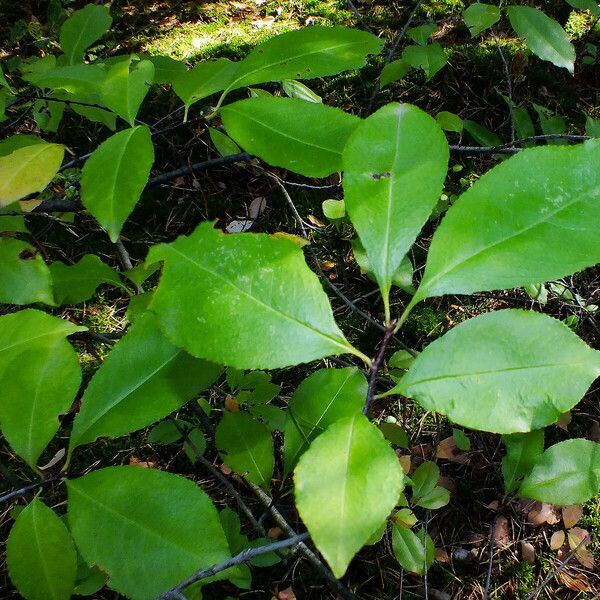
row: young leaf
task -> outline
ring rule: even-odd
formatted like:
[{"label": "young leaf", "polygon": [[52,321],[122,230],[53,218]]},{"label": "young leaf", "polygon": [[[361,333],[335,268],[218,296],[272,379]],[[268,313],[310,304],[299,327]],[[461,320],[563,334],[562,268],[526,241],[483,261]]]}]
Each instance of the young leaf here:
[{"label": "young leaf", "polygon": [[84,51],[102,36],[110,27],[112,22],[107,5],[88,4],[83,8],[74,12],[70,18],[65,21],[61,28],[59,39],[61,47],[65,55],[67,63],[71,65],[83,61]]},{"label": "young leaf", "polygon": [[432,461],[426,461],[420,465],[411,476],[413,498],[417,499],[430,493],[435,487],[440,477],[440,471],[438,466]]},{"label": "young leaf", "polygon": [[446,138],[435,120],[415,106],[404,104],[389,104],[362,122],[351,136],[344,150],[343,158],[345,205],[350,218],[358,233],[381,291],[389,321],[389,294],[395,274],[439,198],[447,170],[449,152]]},{"label": "young leaf", "polygon": [[553,19],[549,17],[543,12],[535,8],[527,6],[508,6],[507,13],[513,28],[519,37],[523,38],[529,49],[541,59],[551,62],[556,66],[566,68],[570,73],[574,73],[575,50],[563,28]]},{"label": "young leaf", "polygon": [[21,511],[12,528],[7,541],[6,558],[10,577],[20,594],[27,600],[69,600],[74,589],[77,565],[77,554],[70,534],[63,522],[52,510],[36,497]]},{"label": "young leaf", "polygon": [[600,444],[584,439],[571,439],[554,445],[547,449],[538,459],[530,474],[523,481],[519,490],[519,495],[557,505],[583,504],[600,491]]},{"label": "young leaf", "polygon": [[316,103],[322,103],[322,98],[305,85],[293,79],[286,79],[282,81],[282,88],[286,95],[292,98],[297,98],[306,101]]},{"label": "young leaf", "polygon": [[529,311],[509,309],[481,315],[462,323],[428,346],[417,358],[398,386],[402,394],[416,399],[424,408],[442,413],[458,424],[470,428],[499,433],[527,432],[554,423],[561,415],[577,404],[588,388],[600,373],[600,353],[590,348],[563,323],[546,315]]},{"label": "young leaf", "polygon": [[221,372],[219,366],[192,357],[166,340],[157,326],[155,316],[145,312],[130,328],[125,337],[118,342],[93,377],[83,395],[81,408],[75,418],[70,441],[70,453],[78,446],[91,442],[102,436],[117,437],[142,428],[166,416],[180,407],[215,381]]},{"label": "young leaf", "polygon": [[117,240],[123,225],[138,201],[147,182],[154,159],[154,153],[150,131],[145,125],[128,129],[113,135],[96,149],[84,165],[81,182],[81,199],[86,208],[108,232],[112,242]]},{"label": "young leaf", "polygon": [[[68,482],[68,517],[72,534],[86,563],[97,565],[110,576],[109,587],[134,600],[151,600],[194,573],[198,569],[220,563],[231,555],[215,508],[207,495],[194,483],[182,477],[152,469],[126,466],[105,468]],[[144,560],[138,561],[134,558],[143,556]]]},{"label": "young leaf", "polygon": [[360,119],[339,109],[316,103],[307,102],[294,98],[269,97],[271,98],[251,98],[228,105],[221,109],[221,115],[228,134],[245,150],[256,155],[271,165],[282,167],[303,175],[313,177],[324,177],[342,169],[342,152],[348,138],[360,123]]},{"label": "young leaf", "polygon": [[[158,316],[161,326],[172,341],[194,355],[221,364],[246,369],[275,368],[307,362],[326,356],[348,352],[367,358],[349,344],[335,323],[327,297],[316,276],[310,271],[298,246],[287,239],[278,239],[262,234],[239,234],[225,235],[214,228],[211,222],[203,222],[189,237],[182,236],[172,243],[155,246],[149,251],[148,262],[164,260],[163,276],[149,308]],[[178,302],[173,302],[173,293],[178,295]]]},{"label": "young leaf", "polygon": [[365,64],[367,55],[378,53],[384,44],[381,40],[367,32],[340,26],[332,27],[312,26],[277,35],[254,48],[246,58],[240,62],[231,82],[227,85],[226,92],[245,86],[250,86],[271,81],[280,81],[286,79],[308,79],[332,75],[345,71],[360,68]]},{"label": "young leaf", "polygon": [[301,517],[307,527],[316,546],[327,561],[336,577],[342,577],[353,557],[382,524],[396,504],[403,487],[403,474],[397,457],[379,430],[362,415],[338,420],[314,441],[298,462],[294,475],[296,502]]},{"label": "young leaf", "polygon": [[397,560],[404,569],[409,572],[423,575],[426,568],[428,568],[434,563],[434,554],[435,550],[433,542],[428,535],[425,538],[425,532],[422,527],[417,535],[411,530],[399,525],[394,524],[392,530],[392,547]]},{"label": "young leaf", "polygon": [[223,462],[233,470],[255,484],[269,487],[273,472],[274,464],[274,451],[273,440],[269,429],[244,412],[225,412],[216,430],[215,442]]},{"label": "young leaf", "polygon": [[465,119],[463,123],[464,130],[479,144],[482,146],[490,146],[492,147],[501,145],[502,141],[497,135],[485,127],[471,120]]},{"label": "young leaf", "polygon": [[595,225],[600,216],[600,140],[589,140],[583,144],[570,147],[546,147],[526,149],[488,171],[451,206],[433,238],[429,252],[425,272],[415,300],[451,293],[465,294],[477,291],[511,288],[560,278],[600,262],[600,246]]},{"label": "young leaf", "polygon": [[4,436],[15,452],[25,460],[30,466],[34,467],[40,455],[59,428],[58,416],[66,413],[74,400],[81,381],[81,372],[77,355],[65,337],[73,333],[85,330],[66,321],[32,309],[27,309],[0,317],[0,387],[2,394],[0,405],[0,428]]},{"label": "young leaf", "polygon": [[425,23],[425,24],[415,27],[408,29],[407,36],[419,45],[422,46],[426,46],[432,34],[438,30],[437,24],[433,23]]},{"label": "young leaf", "polygon": [[237,145],[230,137],[215,128],[209,127],[209,134],[213,144],[221,156],[228,156],[237,154],[241,152],[240,148]]},{"label": "young leaf", "polygon": [[46,143],[41,140],[34,144],[18,147],[8,154],[0,157],[0,208],[12,203],[32,193],[44,190],[58,171],[63,159],[65,147],[61,145]]},{"label": "young leaf", "polygon": [[60,89],[73,94],[95,94],[100,92],[105,76],[105,72],[100,65],[94,64],[86,64],[84,65],[60,66],[39,72],[35,72],[22,76],[25,80],[40,88]]},{"label": "young leaf", "polygon": [[381,88],[383,88],[388,85],[401,79],[407,75],[411,68],[411,67],[405,60],[400,59],[390,62],[389,64],[385,65],[381,72],[379,81]]},{"label": "young leaf", "polygon": [[506,492],[509,493],[518,487],[517,480],[521,477],[529,473],[540,456],[544,451],[544,430],[540,429],[531,431],[527,433],[518,433],[502,436],[502,440],[507,450],[506,456],[502,458],[502,470]]},{"label": "young leaf", "polygon": [[151,61],[145,60],[133,62],[134,57],[130,56],[123,60],[119,61],[108,70],[102,89],[102,102],[126,121],[133,127],[140,107],[154,78],[154,66]]},{"label": "young leaf", "polygon": [[447,58],[443,48],[438,42],[434,42],[425,46],[413,45],[406,47],[402,54],[401,60],[413,68],[417,69],[419,68],[423,70],[428,81],[447,64]]},{"label": "young leaf", "polygon": [[343,418],[361,415],[364,407],[368,386],[364,375],[355,367],[339,369],[321,369],[313,373],[302,382],[289,400],[285,427],[284,444],[285,473],[290,472],[294,467],[298,459],[313,440],[332,424]]},{"label": "young leaf", "polygon": [[123,286],[117,273],[97,256],[92,254],[86,254],[78,262],[70,266],[60,262],[52,262],[49,267],[52,278],[52,282],[56,304],[60,306],[67,304],[77,304],[89,299],[93,294],[98,286],[105,283],[118,287]]},{"label": "young leaf", "polygon": [[463,14],[463,18],[472,36],[474,37],[500,20],[501,15],[500,10],[497,6],[480,3],[473,3],[467,7]]},{"label": "young leaf", "polygon": [[40,302],[50,305],[54,305],[54,298],[52,290],[52,281],[50,271],[39,254],[28,244],[18,239],[0,237],[0,303],[25,305]]},{"label": "young leaf", "polygon": [[458,133],[462,133],[463,127],[463,120],[457,115],[453,113],[446,111],[441,111],[435,116],[436,120],[442,129],[449,131]]}]

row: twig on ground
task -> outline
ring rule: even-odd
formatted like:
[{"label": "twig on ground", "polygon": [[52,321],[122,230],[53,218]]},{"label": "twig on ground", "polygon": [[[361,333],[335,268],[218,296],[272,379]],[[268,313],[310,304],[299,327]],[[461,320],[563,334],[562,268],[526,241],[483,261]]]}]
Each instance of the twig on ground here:
[{"label": "twig on ground", "polygon": [[493,559],[495,543],[495,537],[496,527],[499,515],[496,515],[493,520],[490,529],[488,548],[488,564],[485,583],[484,594],[482,600],[488,600],[489,596],[489,591],[491,582],[491,578],[493,566]]},{"label": "twig on ground", "polygon": [[39,481],[22,487],[12,491],[0,496],[0,505],[13,499],[27,494],[38,489],[43,488],[49,486],[58,481],[62,478],[62,475],[57,475],[44,480]]}]

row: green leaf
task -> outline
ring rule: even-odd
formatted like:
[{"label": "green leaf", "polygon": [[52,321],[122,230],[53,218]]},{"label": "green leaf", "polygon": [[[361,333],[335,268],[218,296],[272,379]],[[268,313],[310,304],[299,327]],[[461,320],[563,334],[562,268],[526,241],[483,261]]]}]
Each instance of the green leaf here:
[{"label": "green leaf", "polygon": [[464,452],[469,452],[471,449],[471,443],[469,437],[461,430],[453,427],[452,432],[452,437],[453,437],[457,447]]},{"label": "green leaf", "polygon": [[486,29],[492,26],[500,20],[501,15],[500,10],[497,6],[480,3],[472,3],[463,13],[463,18],[473,38]]},{"label": "green leaf", "polygon": [[[70,109],[74,112],[95,123],[100,123],[104,125],[112,131],[114,131],[116,127],[117,115],[111,111],[92,106],[84,106],[74,103],[70,103]],[[62,93],[61,97],[87,103],[96,104],[101,104],[101,99],[99,94],[72,94]]]},{"label": "green leaf", "polygon": [[126,121],[133,127],[140,107],[154,79],[154,65],[150,60],[134,61],[134,56],[130,56],[118,62],[109,69],[102,88],[102,102]]},{"label": "green leaf", "polygon": [[152,469],[126,466],[105,468],[68,482],[68,516],[72,534],[83,557],[88,564],[95,564],[110,575],[109,587],[133,600],[151,600],[197,571],[221,562],[231,556],[217,513],[208,496],[194,483],[182,477]]},{"label": "green leaf", "polygon": [[427,82],[439,71],[447,64],[447,58],[443,48],[437,41],[426,46],[410,45],[403,51],[401,59],[403,62],[416,69],[420,68],[424,71]]},{"label": "green leaf", "polygon": [[45,141],[36,136],[30,135],[14,135],[1,141],[0,142],[0,157],[6,156],[19,149],[38,144],[46,144]]},{"label": "green leaf", "polygon": [[331,221],[335,221],[344,218],[346,214],[345,209],[345,204],[343,200],[329,199],[323,201],[322,206],[323,214]]},{"label": "green leaf", "polygon": [[27,600],[69,600],[74,589],[77,564],[77,555],[73,541],[66,527],[60,518],[36,496],[21,512],[12,527],[7,541],[6,558],[10,577],[20,594]]},{"label": "green leaf", "polygon": [[564,505],[583,504],[600,491],[600,444],[584,439],[572,439],[554,445],[547,449],[538,459],[530,474],[526,476],[519,490],[519,495],[553,504]]},{"label": "green leaf", "polygon": [[196,463],[199,457],[203,455],[206,449],[207,443],[202,431],[197,428],[195,428],[189,431],[183,445],[184,452],[192,464]]},{"label": "green leaf", "polygon": [[366,399],[368,385],[364,375],[355,367],[339,369],[320,369],[304,379],[289,400],[284,439],[284,451],[285,473],[290,472],[311,442],[326,429],[338,420],[362,414]]},{"label": "green leaf", "polygon": [[26,75],[22,78],[40,88],[60,89],[73,94],[92,94],[99,93],[105,78],[105,72],[102,67],[96,64],[84,64],[86,65],[63,66],[56,67]]},{"label": "green leaf", "polygon": [[274,467],[274,451],[273,440],[269,429],[244,412],[225,412],[216,430],[215,442],[222,460],[233,470],[255,484],[269,487]]},{"label": "green leaf", "polygon": [[6,78],[4,74],[4,71],[2,66],[0,63],[0,88],[3,88],[7,90],[11,93],[15,93],[14,92]]},{"label": "green leaf", "polygon": [[407,34],[408,37],[421,46],[426,46],[432,34],[437,31],[438,27],[436,23],[425,23],[425,24],[415,27],[408,29]]},{"label": "green leaf", "polygon": [[385,65],[381,72],[379,81],[382,88],[401,79],[407,75],[411,68],[411,67],[405,60],[400,59],[390,62],[389,64]]},{"label": "green leaf", "polygon": [[55,299],[57,305],[78,304],[91,298],[97,287],[104,283],[110,284],[117,287],[123,287],[117,273],[96,255],[86,254],[78,262],[70,266],[60,262],[52,262],[49,267],[52,278]]},{"label": "green leaf", "polygon": [[316,103],[322,103],[322,98],[305,85],[293,79],[286,79],[282,81],[282,87],[287,96],[300,99],[306,101]]},{"label": "green leaf", "polygon": [[343,160],[345,205],[349,216],[358,233],[383,296],[387,319],[389,322],[389,294],[395,273],[439,199],[447,170],[449,153],[447,141],[437,122],[415,106],[404,104],[389,104],[362,122],[350,138],[344,150]]},{"label": "green leaf", "polygon": [[383,422],[378,425],[378,427],[388,441],[393,445],[402,448],[409,448],[409,439],[407,434],[403,428],[395,423]]},{"label": "green leaf", "polygon": [[118,238],[123,225],[138,201],[147,182],[154,159],[154,153],[150,131],[146,125],[125,130],[111,136],[96,149],[84,165],[81,182],[81,199],[86,208],[108,232],[111,240],[115,242]]},{"label": "green leaf", "polygon": [[41,141],[37,143],[16,148],[8,154],[0,157],[0,208],[12,203],[34,192],[41,192],[50,183],[57,172],[62,162],[65,148],[63,145],[46,143]]},{"label": "green leaf", "polygon": [[[0,216],[0,234],[9,232],[12,233],[27,233],[28,229],[25,221],[25,217],[21,210],[19,203],[17,202],[5,207],[6,213],[20,213],[15,215],[10,215]],[[0,242],[0,248],[3,246]],[[11,256],[9,260],[13,260]],[[4,286],[0,285],[0,289]],[[0,249],[0,254],[3,252]],[[0,273],[2,270],[0,267]]]},{"label": "green leaf", "polygon": [[237,154],[241,152],[239,146],[228,136],[215,128],[209,127],[209,134],[213,144],[221,156],[228,156]]},{"label": "green leaf", "polygon": [[465,119],[463,122],[463,127],[473,138],[476,142],[482,146],[489,146],[494,147],[502,144],[502,140],[497,135],[485,127],[471,120]]},{"label": "green leaf", "polygon": [[589,116],[586,116],[585,131],[586,135],[596,138],[600,138],[600,119],[595,119]]},{"label": "green leaf", "polygon": [[507,494],[518,487],[517,480],[530,472],[536,462],[544,451],[544,430],[540,429],[524,433],[518,433],[502,436],[502,440],[507,450],[506,456],[502,458],[502,471]]},{"label": "green leaf", "polygon": [[81,408],[75,418],[70,441],[70,452],[80,445],[88,443],[102,436],[117,437],[138,430],[159,420],[181,407],[198,393],[213,383],[222,371],[219,366],[192,357],[166,340],[157,326],[153,315],[145,312],[130,328],[126,335],[115,346],[91,380],[83,394]]},{"label": "green leaf", "polygon": [[397,456],[384,439],[382,433],[361,414],[337,421],[315,440],[301,458],[294,475],[296,502],[300,515],[306,525],[315,544],[328,563],[337,579],[342,577],[353,557],[382,524],[396,504],[403,487],[403,475]]},{"label": "green leaf", "polygon": [[588,388],[600,373],[600,353],[590,348],[560,321],[539,313],[509,309],[481,315],[462,323],[428,346],[417,358],[398,386],[403,394],[416,399],[424,408],[442,413],[458,424],[469,428],[499,433],[527,432],[554,423],[561,415],[577,404]]},{"label": "green leaf", "polygon": [[415,471],[411,477],[412,487],[413,499],[417,499],[430,493],[435,487],[440,477],[440,471],[438,466],[432,461],[424,461]]},{"label": "green leaf", "polygon": [[148,436],[147,441],[148,444],[170,444],[179,441],[183,435],[177,425],[184,431],[189,428],[189,423],[177,419],[177,424],[170,420],[166,420],[159,423],[152,428]]},{"label": "green leaf", "polygon": [[451,206],[433,237],[422,282],[415,299],[448,294],[465,294],[477,291],[512,288],[560,278],[600,262],[600,245],[595,224],[600,218],[600,140],[590,140],[581,145],[569,147],[546,147],[526,149],[488,171]]},{"label": "green leaf", "polygon": [[66,321],[32,309],[0,316],[0,388],[2,392],[2,401],[0,405],[0,429],[13,450],[33,468],[40,455],[59,428],[58,416],[67,413],[77,393],[81,380],[81,372],[77,355],[65,337],[79,331],[85,330]]},{"label": "green leaf", "polygon": [[436,510],[445,506],[450,502],[450,492],[446,489],[440,486],[435,486],[432,490],[418,497],[415,501],[416,505],[429,510]]},{"label": "green leaf", "polygon": [[[148,262],[164,260],[163,276],[149,308],[159,317],[160,324],[172,342],[196,356],[237,368],[275,368],[312,361],[325,356],[349,352],[362,357],[361,353],[349,344],[335,323],[327,297],[317,277],[307,266],[300,248],[291,241],[262,234],[238,234],[226,235],[214,228],[211,222],[203,222],[189,237],[182,236],[171,244],[155,246],[149,252]],[[179,299],[173,303],[174,292]]]},{"label": "green leaf", "polygon": [[463,127],[463,120],[457,115],[453,113],[446,111],[441,111],[435,116],[436,120],[442,129],[449,131],[458,133],[462,133]]},{"label": "green leaf", "polygon": [[[404,527],[394,524],[392,530],[392,545],[394,554],[399,563],[406,571],[422,575],[425,573],[425,569],[430,567],[434,561],[434,554],[435,550],[433,542],[429,536],[425,537],[425,532],[423,528],[419,531],[418,535]],[[425,549],[425,538],[427,547]]]},{"label": "green leaf", "polygon": [[572,7],[578,10],[589,10],[592,15],[596,17],[600,16],[600,7],[596,0],[566,0]]},{"label": "green leaf", "polygon": [[213,61],[203,61],[198,64],[192,69],[188,71],[182,72],[173,79],[173,90],[184,103],[187,108],[195,102],[201,99],[223,90],[227,87],[232,80],[234,74],[239,67],[239,63],[233,62],[225,58],[221,58]]},{"label": "green leaf", "polygon": [[540,58],[550,62],[556,66],[566,68],[570,73],[574,73],[575,50],[563,28],[554,20],[538,9],[527,6],[508,6],[507,13],[513,28],[519,37],[523,38],[529,49]]},{"label": "green leaf", "polygon": [[272,165],[282,167],[303,175],[313,177],[324,177],[342,169],[342,152],[348,138],[360,123],[360,119],[339,109],[293,98],[269,97],[271,98],[251,98],[228,105],[220,110],[226,131],[241,147]]},{"label": "green leaf", "polygon": [[255,47],[245,59],[239,63],[231,82],[226,86],[225,93],[244,86],[250,86],[271,81],[280,81],[286,79],[309,79],[337,74],[343,71],[357,69],[365,65],[367,55],[378,53],[383,45],[382,40],[367,32],[340,26],[332,27],[312,26],[277,35]]},{"label": "green leaf", "polygon": [[65,21],[61,28],[59,38],[61,47],[65,55],[68,64],[73,64],[77,62],[82,62],[84,51],[107,32],[112,23],[108,7],[103,5],[89,4],[83,8],[74,12],[69,19]]},{"label": "green leaf", "polygon": [[52,281],[50,271],[37,251],[25,242],[16,239],[0,237],[0,303],[25,305],[40,302],[50,305],[54,305],[54,298],[52,288]]}]

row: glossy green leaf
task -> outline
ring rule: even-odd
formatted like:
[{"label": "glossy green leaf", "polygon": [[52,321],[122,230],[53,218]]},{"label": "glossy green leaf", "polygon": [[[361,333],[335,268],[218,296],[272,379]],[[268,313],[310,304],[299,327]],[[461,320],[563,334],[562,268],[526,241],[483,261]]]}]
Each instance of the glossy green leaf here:
[{"label": "glossy green leaf", "polygon": [[305,85],[298,81],[291,79],[282,80],[282,88],[286,95],[292,98],[297,98],[305,101],[317,103],[322,103],[322,98]]},{"label": "glossy green leaf", "polygon": [[37,136],[31,135],[14,135],[1,141],[0,142],[0,157],[6,156],[19,149],[38,144],[46,144],[46,142]]},{"label": "glossy green leaf", "polygon": [[216,430],[215,443],[222,459],[227,466],[253,483],[269,487],[273,472],[274,464],[274,451],[273,440],[269,429],[244,412],[225,412]]},{"label": "glossy green leaf", "polygon": [[499,21],[501,16],[500,9],[496,6],[477,2],[469,5],[463,13],[463,18],[470,32],[473,37],[492,26]]},{"label": "glossy green leaf", "polygon": [[463,120],[457,115],[453,113],[446,111],[440,111],[436,116],[436,120],[442,129],[449,131],[458,133],[462,133],[463,127]]},{"label": "glossy green leaf", "polygon": [[426,46],[432,34],[438,30],[438,27],[436,23],[425,23],[425,24],[415,27],[410,28],[406,33],[407,37],[408,37],[418,44],[422,46]]},{"label": "glossy green leaf", "polygon": [[426,569],[430,567],[434,561],[434,554],[435,550],[433,542],[428,535],[425,538],[425,531],[421,528],[418,534],[405,527],[394,524],[392,530],[392,547],[396,558],[402,567],[408,572],[423,575]]},{"label": "glossy green leaf", "polygon": [[502,460],[502,470],[506,492],[510,492],[518,487],[517,480],[530,472],[537,460],[544,451],[544,430],[540,429],[524,433],[518,433],[502,436],[502,440],[506,448],[506,455]]},{"label": "glossy green leaf", "polygon": [[241,152],[241,150],[237,144],[228,136],[215,128],[209,127],[209,134],[213,144],[221,156],[228,156],[237,154]]},{"label": "glossy green leaf", "polygon": [[23,598],[27,600],[69,600],[74,589],[77,565],[77,557],[74,544],[68,530],[60,518],[36,496],[21,512],[10,531],[6,547],[8,572],[12,581]]},{"label": "glossy green leaf", "polygon": [[0,405],[0,428],[5,438],[17,454],[33,467],[40,455],[59,428],[58,415],[66,414],[75,398],[81,381],[81,372],[76,352],[64,337],[86,329],[34,309],[27,309],[0,317],[0,388],[2,392],[2,401]]},{"label": "glossy green leaf", "polygon": [[488,171],[451,206],[432,240],[422,281],[416,299],[452,293],[465,294],[477,291],[511,288],[560,278],[600,262],[600,241],[595,224],[600,217],[600,140],[590,140],[581,145],[569,147],[547,147],[526,149]]},{"label": "glossy green leaf", "polygon": [[389,104],[362,122],[350,138],[344,150],[343,160],[345,205],[349,216],[357,231],[384,299],[386,316],[389,320],[389,294],[393,281],[393,277],[439,199],[448,166],[449,149],[445,136],[435,120],[415,106],[404,104]]},{"label": "glossy green leaf", "polygon": [[99,93],[106,75],[102,67],[96,64],[87,64],[83,65],[61,66],[23,76],[24,79],[41,88],[58,89],[75,94],[90,94]]},{"label": "glossy green leaf", "polygon": [[74,64],[83,60],[84,51],[102,36],[110,27],[112,23],[108,7],[103,5],[93,4],[88,4],[83,8],[74,12],[69,19],[65,21],[61,28],[59,38],[61,47],[66,57],[67,64]]},{"label": "glossy green leaf", "polygon": [[566,0],[572,7],[581,10],[589,10],[592,15],[596,17],[600,16],[600,6],[596,0]]},{"label": "glossy green leaf", "polygon": [[[275,368],[312,361],[329,355],[350,352],[362,357],[361,353],[349,344],[335,323],[327,297],[317,277],[307,266],[300,248],[291,241],[262,234],[224,234],[214,228],[212,223],[204,222],[189,237],[182,236],[172,243],[155,246],[149,251],[148,262],[164,261],[163,274],[150,308],[158,317],[161,326],[172,341],[196,356],[238,368]],[[173,302],[173,293],[178,295],[178,302]]]},{"label": "glossy green leaf", "polygon": [[151,600],[200,569],[222,562],[230,556],[228,546],[217,513],[208,496],[194,483],[182,477],[152,469],[126,466],[105,468],[68,482],[68,517],[72,534],[86,563],[97,565],[110,576],[109,587],[134,600]]},{"label": "glossy green leaf", "polygon": [[128,129],[113,135],[96,149],[84,165],[81,182],[81,198],[84,205],[106,230],[113,242],[117,240],[123,225],[138,201],[147,182],[154,159],[154,153],[150,131],[145,125]]},{"label": "glossy green leaf", "polygon": [[541,59],[551,62],[556,66],[566,68],[570,73],[574,72],[575,50],[563,28],[553,19],[540,10],[527,6],[508,6],[507,13],[513,28],[518,35],[523,38],[530,50]]},{"label": "glossy green leaf", "polygon": [[240,62],[231,82],[227,85],[226,92],[245,86],[249,86],[272,81],[280,81],[286,79],[309,79],[331,75],[365,66],[367,55],[378,53],[384,45],[382,41],[368,32],[338,26],[332,27],[312,26],[277,35],[254,48],[246,58]]},{"label": "glossy green leaf", "polygon": [[361,415],[365,404],[368,385],[365,376],[355,367],[339,369],[321,369],[313,373],[302,382],[289,400],[284,439],[284,460],[286,473],[292,470],[300,457],[314,439],[335,422],[343,418]]},{"label": "glossy green leaf", "polygon": [[561,415],[577,404],[591,384],[600,373],[600,353],[590,348],[563,323],[548,316],[533,312],[510,309],[481,315],[460,324],[431,344],[419,355],[398,386],[403,394],[416,399],[424,408],[442,413],[458,424],[470,428],[499,433],[527,432],[554,423]]},{"label": "glossy green leaf", "polygon": [[411,476],[413,498],[417,499],[430,493],[435,487],[440,477],[440,471],[438,466],[432,461],[425,461],[417,468]]},{"label": "glossy green leaf", "polygon": [[339,109],[316,103],[307,102],[293,98],[270,97],[272,98],[251,98],[228,105],[221,109],[221,115],[228,134],[245,150],[259,157],[274,166],[282,167],[306,176],[317,177],[324,177],[342,169],[342,152],[348,138],[360,123],[360,119]]},{"label": "glossy green leaf", "polygon": [[74,421],[70,442],[70,451],[79,446],[93,441],[100,436],[118,437],[145,427],[175,411],[216,380],[222,370],[219,366],[192,357],[166,340],[156,324],[155,318],[146,312],[130,328],[126,335],[114,347],[88,385],[82,398],[82,405]]},{"label": "glossy green leaf", "polygon": [[102,89],[102,103],[112,110],[126,121],[133,127],[141,105],[149,90],[150,86],[154,79],[154,65],[150,60],[134,61],[131,55],[125,60],[119,61],[108,70]]},{"label": "glossy green leaf", "polygon": [[383,437],[382,433],[362,415],[338,420],[312,442],[311,446],[301,457],[294,474],[296,502],[301,518],[306,525],[315,544],[328,563],[336,577],[342,577],[353,557],[383,523],[396,504],[403,487],[403,476],[397,456]]},{"label": "glossy green leaf", "polygon": [[104,283],[119,287],[123,286],[117,273],[96,255],[86,254],[76,263],[70,266],[58,261],[50,264],[49,268],[52,278],[54,294],[57,305],[74,304],[80,303],[91,298],[98,286]]},{"label": "glossy green leaf", "polygon": [[479,145],[491,147],[501,145],[502,141],[497,135],[485,127],[471,120],[465,119],[463,122],[464,129]]},{"label": "glossy green leaf", "polygon": [[345,217],[346,216],[345,205],[344,200],[328,199],[322,202],[322,207],[323,213],[328,219],[332,221],[336,221]]},{"label": "glossy green leaf", "polygon": [[33,247],[23,241],[7,237],[0,237],[0,303],[25,305],[40,302],[54,306],[51,273],[42,258]]},{"label": "glossy green leaf", "polygon": [[443,48],[438,42],[434,42],[425,46],[413,45],[408,47],[403,51],[401,59],[403,62],[416,69],[421,68],[424,72],[427,80],[429,80],[447,64],[447,58]]},{"label": "glossy green leaf", "polygon": [[43,191],[56,174],[62,162],[65,148],[63,145],[46,143],[40,142],[15,149],[11,153],[0,157],[0,207],[10,204],[32,193]]},{"label": "glossy green leaf", "polygon": [[415,500],[415,504],[420,507],[430,510],[437,510],[447,505],[450,500],[450,492],[442,486],[435,486],[432,490],[420,496]]},{"label": "glossy green leaf", "polygon": [[584,439],[571,439],[554,445],[547,449],[538,459],[530,474],[526,476],[519,490],[519,495],[553,504],[562,505],[582,504],[600,492],[600,444]]},{"label": "glossy green leaf", "polygon": [[400,59],[390,62],[389,64],[385,65],[381,72],[379,81],[381,88],[383,88],[392,83],[401,79],[407,75],[411,68],[411,67],[405,60]]}]

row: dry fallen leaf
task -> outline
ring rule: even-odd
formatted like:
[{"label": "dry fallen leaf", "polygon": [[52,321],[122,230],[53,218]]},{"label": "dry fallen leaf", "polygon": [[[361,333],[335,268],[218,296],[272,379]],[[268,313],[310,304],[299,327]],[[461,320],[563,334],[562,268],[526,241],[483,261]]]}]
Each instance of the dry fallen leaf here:
[{"label": "dry fallen leaf", "polygon": [[279,592],[277,596],[278,600],[296,600],[296,596],[292,588],[290,587],[289,587]]},{"label": "dry fallen leaf", "polygon": [[535,564],[536,552],[534,546],[530,543],[525,541],[521,541],[521,554],[524,561],[531,565]]},{"label": "dry fallen leaf", "polygon": [[149,461],[140,461],[137,457],[133,456],[129,458],[129,465],[144,468],[157,468],[157,463]]},{"label": "dry fallen leaf", "polygon": [[233,470],[229,467],[223,463],[224,464],[221,464],[219,468],[222,473],[227,476],[232,474]]},{"label": "dry fallen leaf", "polygon": [[399,456],[399,461],[402,468],[405,474],[408,475],[410,474],[411,466],[411,456],[409,455],[401,455],[403,456]]},{"label": "dry fallen leaf", "polygon": [[441,476],[438,481],[437,485],[446,489],[452,494],[455,494],[459,491],[455,482],[451,477]]},{"label": "dry fallen leaf", "polygon": [[548,503],[535,502],[534,507],[529,511],[527,516],[530,523],[537,526],[545,524],[553,525],[559,522],[561,518],[561,515],[559,507]]},{"label": "dry fallen leaf", "polygon": [[272,527],[267,531],[267,536],[268,538],[277,540],[278,539],[282,536],[283,532],[281,528],[279,527]]},{"label": "dry fallen leaf", "polygon": [[572,416],[570,411],[567,412],[562,414],[557,421],[557,426],[562,429],[566,431],[568,430],[568,426],[571,422],[572,420]]},{"label": "dry fallen leaf", "polygon": [[507,547],[510,542],[510,527],[509,522],[507,518],[503,516],[499,516],[496,521],[494,532],[494,536],[495,544],[500,548]]},{"label": "dry fallen leaf", "polygon": [[588,578],[583,573],[572,570],[563,569],[559,574],[559,576],[564,585],[571,590],[585,592],[593,592],[594,590]]},{"label": "dry fallen leaf", "polygon": [[442,548],[436,548],[435,551],[435,559],[437,562],[444,563],[449,563],[450,561],[450,557],[447,551]]},{"label": "dry fallen leaf", "polygon": [[336,263],[331,261],[325,261],[321,263],[321,268],[325,271],[329,271],[335,268],[336,267]]},{"label": "dry fallen leaf", "polygon": [[586,548],[591,542],[591,537],[588,531],[578,527],[574,527],[567,532],[568,543],[571,550],[577,549],[575,553],[575,557],[580,564],[586,568],[590,569],[594,569],[594,559],[592,553]]},{"label": "dry fallen leaf", "polygon": [[583,507],[580,505],[571,505],[562,508],[562,516],[565,529],[570,529],[575,526],[582,516],[583,514]]},{"label": "dry fallen leaf", "polygon": [[228,411],[233,412],[237,412],[240,410],[240,406],[236,399],[230,394],[228,394],[225,399],[224,404],[225,407]]},{"label": "dry fallen leaf", "polygon": [[309,214],[307,218],[312,224],[318,227],[325,227],[325,224],[320,220],[318,218],[311,214]]},{"label": "dry fallen leaf", "polygon": [[258,197],[253,199],[248,208],[248,214],[251,219],[255,219],[263,213],[266,207],[266,197]]},{"label": "dry fallen leaf", "polygon": [[463,464],[469,461],[468,453],[464,453],[457,447],[456,442],[453,436],[451,436],[439,442],[437,453],[438,458],[447,460]]},{"label": "dry fallen leaf", "polygon": [[566,538],[565,531],[560,530],[553,533],[550,540],[550,546],[552,550],[559,550],[564,544]]}]

